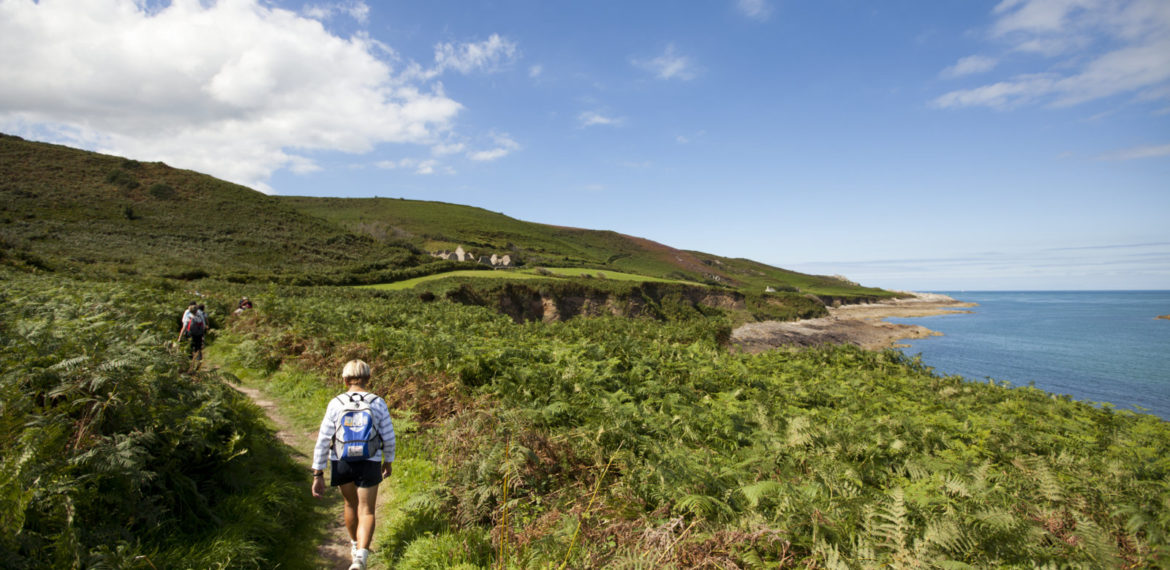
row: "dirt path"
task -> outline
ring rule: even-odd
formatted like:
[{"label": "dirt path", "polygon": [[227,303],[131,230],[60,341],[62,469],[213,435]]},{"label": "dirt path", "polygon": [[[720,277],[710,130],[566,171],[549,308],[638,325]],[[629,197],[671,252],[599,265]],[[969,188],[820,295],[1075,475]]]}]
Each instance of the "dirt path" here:
[{"label": "dirt path", "polygon": [[[345,527],[342,512],[342,500],[340,494],[332,489],[327,489],[316,510],[328,513],[333,522],[322,538],[322,542],[318,549],[319,556],[329,564],[329,568],[340,570],[347,570],[351,563],[348,532]],[[297,430],[288,419],[281,415],[275,403],[265,397],[261,391],[233,383],[229,383],[233,388],[249,397],[262,409],[278,430],[276,434],[281,441],[297,451],[298,461],[308,466],[311,461],[310,455],[315,444],[317,432]],[[305,477],[305,493],[310,492],[310,479]]]}]

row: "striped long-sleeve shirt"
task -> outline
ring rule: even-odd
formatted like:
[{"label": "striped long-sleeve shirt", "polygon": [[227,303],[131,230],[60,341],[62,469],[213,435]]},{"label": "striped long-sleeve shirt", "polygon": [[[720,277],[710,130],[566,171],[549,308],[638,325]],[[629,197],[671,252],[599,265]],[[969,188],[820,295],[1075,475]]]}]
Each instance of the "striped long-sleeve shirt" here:
[{"label": "striped long-sleeve shirt", "polygon": [[[395,458],[395,433],[387,405],[382,398],[367,392],[354,392],[368,401],[375,428],[382,439],[383,446],[368,460],[382,462],[393,462]],[[318,437],[314,451],[312,469],[324,471],[327,461],[338,459],[332,451],[332,442],[336,429],[338,416],[344,411],[345,404],[342,400],[348,401],[348,393],[332,399],[329,404],[319,429]]]}]

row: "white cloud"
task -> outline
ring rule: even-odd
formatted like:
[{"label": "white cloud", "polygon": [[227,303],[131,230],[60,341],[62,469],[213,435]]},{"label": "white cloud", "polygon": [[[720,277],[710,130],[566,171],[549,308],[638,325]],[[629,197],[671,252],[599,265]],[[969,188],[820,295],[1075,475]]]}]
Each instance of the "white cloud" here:
[{"label": "white cloud", "polygon": [[519,144],[505,134],[493,135],[494,143],[494,148],[473,152],[468,154],[468,158],[475,161],[493,161],[508,155],[520,148]]},{"label": "white cloud", "polygon": [[624,119],[607,116],[598,111],[587,111],[581,113],[578,117],[580,124],[582,128],[599,125],[608,126],[620,126],[624,123]]},{"label": "white cloud", "polygon": [[543,73],[543,65],[534,65],[529,68],[529,78],[536,78],[540,77]]},{"label": "white cloud", "polygon": [[500,65],[512,61],[516,56],[518,47],[515,43],[496,34],[492,34],[486,41],[475,43],[463,43],[458,45],[450,43],[439,44],[435,48],[435,62],[437,70],[442,71],[452,69],[466,74],[475,71],[495,71]]},{"label": "white cloud", "polygon": [[[319,21],[260,0],[178,1],[153,9],[136,0],[89,0],[82,2],[0,0],[0,130],[48,139],[52,141],[145,160],[159,160],[271,192],[267,182],[275,171],[309,172],[317,168],[311,153],[323,151],[366,153],[383,142],[434,146],[451,134],[454,119],[463,107],[427,76],[415,73],[417,63],[393,69],[393,51],[362,33],[348,38],[332,35]],[[436,47],[436,69],[464,72],[492,68],[514,56],[516,45],[495,35],[485,42]],[[364,2],[344,2],[317,6],[363,18]],[[437,165],[414,165],[414,169],[434,171]]]},{"label": "white cloud", "polygon": [[1122,150],[1106,154],[1099,158],[1106,160],[1122,161],[1162,157],[1170,156],[1170,143],[1163,145],[1156,145],[1136,147]]},{"label": "white cloud", "polygon": [[[1130,95],[1141,101],[1164,95],[1170,79],[1170,2],[1163,0],[1005,0],[993,9],[994,22],[989,37],[1014,52],[1027,52],[1044,56],[1038,60],[1032,55],[1027,61],[1041,61],[1044,68],[977,87],[949,92],[935,99],[934,104],[941,107],[985,106],[1005,108],[1034,103],[1043,103],[1055,106],[1069,106],[1113,96]],[[964,59],[949,71],[958,72]]]},{"label": "white cloud", "polygon": [[736,0],[736,7],[741,13],[750,18],[760,21],[765,21],[769,19],[772,12],[772,8],[766,0]]},{"label": "white cloud", "polygon": [[940,76],[952,78],[987,72],[993,69],[998,63],[997,59],[976,55],[966,57],[962,58],[955,64],[943,70]]},{"label": "white cloud", "polygon": [[950,92],[936,99],[935,105],[942,108],[978,106],[984,106],[1003,109],[1025,104],[1054,90],[1055,81],[1051,76],[1043,75],[1021,76],[1012,81],[1000,82],[975,88]]},{"label": "white cloud", "polygon": [[432,154],[438,156],[444,156],[461,153],[466,147],[465,143],[446,143],[444,144],[436,144],[431,147]]},{"label": "white cloud", "polygon": [[698,73],[696,65],[687,57],[677,54],[674,44],[668,44],[663,54],[648,60],[634,59],[630,61],[636,66],[644,69],[652,73],[659,79],[673,79],[690,80],[696,77]]},{"label": "white cloud", "polygon": [[411,158],[405,158],[398,160],[386,160],[380,161],[375,164],[378,168],[387,169],[413,169],[416,174],[423,175],[433,174],[435,170],[441,164],[436,160],[430,159],[423,160]]},{"label": "white cloud", "polygon": [[307,17],[318,20],[326,20],[330,19],[337,14],[344,14],[363,24],[367,23],[370,9],[366,3],[361,1],[343,2],[325,3],[306,5],[302,12]]}]

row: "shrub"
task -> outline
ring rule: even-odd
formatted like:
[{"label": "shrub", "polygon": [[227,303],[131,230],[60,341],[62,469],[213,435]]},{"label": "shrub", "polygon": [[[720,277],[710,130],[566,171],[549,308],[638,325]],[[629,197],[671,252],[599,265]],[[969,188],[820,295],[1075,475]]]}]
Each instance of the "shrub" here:
[{"label": "shrub", "polygon": [[106,182],[120,186],[128,190],[134,189],[140,186],[140,183],[129,173],[120,169],[117,169],[110,171],[106,178]]},{"label": "shrub", "polygon": [[167,200],[172,199],[175,195],[175,191],[169,184],[159,182],[152,185],[148,190],[151,195],[160,200]]}]

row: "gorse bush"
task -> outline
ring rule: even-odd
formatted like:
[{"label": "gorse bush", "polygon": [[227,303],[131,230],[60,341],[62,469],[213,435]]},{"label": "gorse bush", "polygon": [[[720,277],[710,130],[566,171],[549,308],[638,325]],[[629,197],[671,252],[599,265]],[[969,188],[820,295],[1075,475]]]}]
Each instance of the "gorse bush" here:
[{"label": "gorse bush", "polygon": [[260,567],[279,562],[296,567],[307,550],[286,541],[305,532],[303,476],[265,426],[260,411],[211,373],[180,374],[189,364],[184,353],[163,347],[177,328],[183,297],[136,284],[99,284],[5,274],[0,303],[0,516],[0,566],[8,568],[69,568]]},{"label": "gorse bush", "polygon": [[518,325],[488,309],[440,302],[420,303],[411,295],[332,290],[271,289],[243,330],[258,363],[311,370],[330,379],[346,358],[360,357],[374,364],[376,388],[395,408],[425,412],[420,434],[440,465],[440,483],[418,493],[415,525],[406,520],[397,527],[393,550],[419,568],[426,551],[449,561],[485,565],[479,557],[454,559],[443,553],[481,532],[492,536],[492,565],[596,567],[860,566],[1003,567],[1135,567],[1166,565],[1170,463],[1170,424],[1151,416],[1100,408],[1036,390],[941,376],[896,352],[875,353],[849,347],[732,355],[720,343],[727,324],[719,319],[654,320],[611,317]]}]

